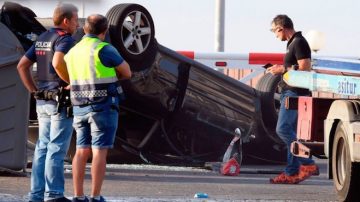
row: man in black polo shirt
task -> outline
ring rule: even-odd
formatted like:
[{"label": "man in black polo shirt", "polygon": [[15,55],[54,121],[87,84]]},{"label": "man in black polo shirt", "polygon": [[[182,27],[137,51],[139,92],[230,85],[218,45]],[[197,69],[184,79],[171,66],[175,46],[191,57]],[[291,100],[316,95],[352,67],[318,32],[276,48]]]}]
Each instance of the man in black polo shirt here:
[{"label": "man in black polo shirt", "polygon": [[[285,107],[285,99],[290,96],[295,97],[293,96],[309,95],[309,91],[306,89],[297,88],[288,86],[283,80],[278,84],[282,88],[281,99],[280,97],[281,103],[276,130],[278,135],[284,142],[287,146],[287,165],[284,171],[279,175],[271,179],[270,178],[270,183],[277,184],[296,184],[306,179],[312,175],[319,175],[319,169],[312,159],[295,157],[290,153],[290,144],[296,139],[297,119],[297,110],[287,110]],[[274,65],[266,70],[268,72],[274,75],[284,74],[287,70],[292,69],[302,71],[310,71],[311,67],[311,51],[306,39],[302,36],[301,32],[295,32],[292,21],[287,15],[277,15],[273,20],[271,24],[271,31],[275,33],[276,37],[283,41],[288,41],[283,65]]]}]

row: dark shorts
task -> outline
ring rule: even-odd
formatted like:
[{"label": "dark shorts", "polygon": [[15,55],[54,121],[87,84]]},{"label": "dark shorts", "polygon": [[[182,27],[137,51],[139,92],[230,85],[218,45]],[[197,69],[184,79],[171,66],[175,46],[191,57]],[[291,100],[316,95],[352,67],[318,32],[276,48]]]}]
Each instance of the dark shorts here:
[{"label": "dark shorts", "polygon": [[97,112],[90,112],[86,114],[80,116],[74,115],[73,127],[76,131],[77,135],[77,140],[76,142],[77,148],[86,148],[90,147],[99,149],[106,148],[113,148],[114,141],[117,129],[118,123],[118,110],[111,108],[107,108],[109,109]]}]

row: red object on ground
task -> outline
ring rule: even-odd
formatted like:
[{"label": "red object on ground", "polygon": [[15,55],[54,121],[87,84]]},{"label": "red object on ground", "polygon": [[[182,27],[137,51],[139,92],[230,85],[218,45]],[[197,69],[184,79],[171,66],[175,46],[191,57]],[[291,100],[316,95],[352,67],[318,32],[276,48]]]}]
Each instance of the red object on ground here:
[{"label": "red object on ground", "polygon": [[223,164],[220,171],[222,175],[232,176],[236,176],[239,175],[240,171],[240,166],[235,157],[231,158],[230,160]]}]

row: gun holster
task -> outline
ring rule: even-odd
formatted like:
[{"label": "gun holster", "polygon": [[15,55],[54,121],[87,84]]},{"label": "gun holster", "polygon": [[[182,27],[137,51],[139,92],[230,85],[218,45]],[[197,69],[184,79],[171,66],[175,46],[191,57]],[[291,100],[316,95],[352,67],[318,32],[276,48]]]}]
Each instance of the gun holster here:
[{"label": "gun holster", "polygon": [[70,94],[70,90],[66,90],[64,87],[60,87],[59,89],[59,93],[57,97],[56,96],[57,106],[58,112],[60,112],[63,107],[66,108],[67,117],[72,117],[73,115],[72,107],[71,103]]},{"label": "gun holster", "polygon": [[34,92],[34,98],[38,100],[44,100],[48,101],[49,100],[53,100],[57,102],[57,111],[59,114],[61,110],[64,106],[66,108],[67,116],[67,117],[71,117],[73,116],[72,112],[72,108],[70,96],[70,90],[67,90],[63,88],[65,87],[61,87],[57,89],[47,90],[41,90]]},{"label": "gun holster", "polygon": [[56,100],[58,95],[59,95],[60,91],[59,89],[53,89],[51,90],[41,90],[34,92],[34,98],[38,100],[44,100],[48,101],[49,100],[53,100],[58,101]]}]

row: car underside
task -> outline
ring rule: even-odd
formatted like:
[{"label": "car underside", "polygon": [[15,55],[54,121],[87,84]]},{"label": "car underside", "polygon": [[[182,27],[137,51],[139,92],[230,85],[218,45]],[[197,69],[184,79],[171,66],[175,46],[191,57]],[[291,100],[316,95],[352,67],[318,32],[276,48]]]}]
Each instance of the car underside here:
[{"label": "car underside", "polygon": [[[283,163],[286,157],[284,146],[274,132],[277,116],[261,115],[269,109],[263,107],[269,104],[275,114],[273,95],[278,78],[266,76],[267,81],[261,84],[264,89],[270,80],[274,83],[266,92],[262,92],[182,55],[159,44],[155,37],[155,28],[150,14],[145,8],[137,4],[119,4],[110,9],[106,15],[110,25],[107,39],[120,53],[130,65],[133,75],[130,80],[120,81],[126,96],[125,101],[120,104],[119,123],[114,148],[108,156],[108,162],[117,163],[153,163],[157,164],[202,166],[206,162],[221,161],[223,156],[233,137],[235,128],[240,128],[243,147],[238,146],[236,150],[242,150],[245,163]],[[5,24],[19,40],[26,52],[33,42],[31,36],[39,35],[51,25],[45,23],[47,19],[40,19],[29,9],[15,3],[5,2],[1,14],[1,23]],[[32,97],[29,102],[30,108],[29,122],[32,127],[29,133],[28,143],[32,146],[37,139],[35,101]],[[70,161],[75,149],[75,133],[68,154]],[[74,35],[75,39],[80,40],[84,32],[80,29]]]}]

